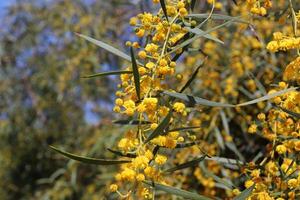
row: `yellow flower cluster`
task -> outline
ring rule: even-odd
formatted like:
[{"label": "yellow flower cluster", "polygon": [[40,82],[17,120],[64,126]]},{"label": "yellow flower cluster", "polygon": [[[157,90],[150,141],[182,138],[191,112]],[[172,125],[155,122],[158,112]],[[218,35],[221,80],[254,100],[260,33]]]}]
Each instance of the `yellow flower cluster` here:
[{"label": "yellow flower cluster", "polygon": [[292,37],[284,36],[281,32],[277,32],[273,34],[274,40],[274,41],[269,42],[267,46],[267,49],[272,52],[276,52],[280,50],[283,51],[287,51],[287,50],[300,48],[300,37]]},{"label": "yellow flower cluster", "polygon": [[265,16],[267,13],[267,9],[271,8],[272,6],[272,1],[270,0],[265,0],[262,2],[258,0],[248,0],[246,1],[248,6],[249,8],[250,6],[250,12],[257,15]]}]

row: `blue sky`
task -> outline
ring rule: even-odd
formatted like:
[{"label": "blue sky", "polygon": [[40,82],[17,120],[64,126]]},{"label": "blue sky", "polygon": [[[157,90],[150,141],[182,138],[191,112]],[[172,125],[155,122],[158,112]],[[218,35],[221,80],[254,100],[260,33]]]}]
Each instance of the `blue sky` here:
[{"label": "blue sky", "polygon": [[15,2],[15,0],[0,0],[0,17],[2,14],[8,6]]}]

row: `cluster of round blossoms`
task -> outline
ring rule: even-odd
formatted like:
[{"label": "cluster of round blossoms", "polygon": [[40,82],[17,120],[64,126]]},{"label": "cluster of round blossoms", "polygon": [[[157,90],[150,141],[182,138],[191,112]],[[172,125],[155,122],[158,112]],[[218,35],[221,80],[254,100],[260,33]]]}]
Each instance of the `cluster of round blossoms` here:
[{"label": "cluster of round blossoms", "polygon": [[[170,88],[165,81],[170,76],[175,74],[176,63],[168,52],[178,43],[187,32],[187,30],[179,24],[190,22],[185,19],[188,13],[186,1],[166,1],[166,18],[162,9],[155,15],[147,12],[140,14],[130,19],[130,25],[134,27],[136,36],[140,38],[147,38],[147,41],[138,42],[127,42],[126,45],[131,47],[136,52],[137,56],[139,79],[139,90],[136,90],[136,84],[134,74],[130,73],[121,75],[121,83],[116,94],[115,106],[113,110],[128,117],[137,119],[137,128],[129,130],[118,142],[118,150],[124,155],[129,154],[134,155],[131,162],[121,166],[121,171],[115,175],[116,183],[110,186],[110,190],[117,193],[122,196],[129,196],[132,191],[143,197],[148,198],[152,195],[144,184],[138,184],[146,179],[161,183],[164,183],[162,171],[162,166],[168,161],[168,156],[163,153],[158,153],[158,148],[174,149],[176,145],[185,141],[185,136],[181,136],[178,131],[168,131],[164,134],[159,133],[159,135],[149,139],[150,134],[157,129],[161,122],[170,115],[170,124],[175,126],[177,122],[175,116],[185,117],[188,111],[184,103],[167,99],[159,99],[160,91],[165,90]],[[117,187],[121,185],[130,192],[123,194]],[[125,69],[129,71],[133,70],[131,66]],[[153,0],[156,5],[159,1]]]}]

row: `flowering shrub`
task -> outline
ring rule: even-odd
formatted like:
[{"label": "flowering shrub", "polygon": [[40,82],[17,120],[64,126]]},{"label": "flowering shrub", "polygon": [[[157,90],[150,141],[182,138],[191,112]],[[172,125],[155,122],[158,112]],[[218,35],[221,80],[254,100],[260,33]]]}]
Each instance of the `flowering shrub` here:
[{"label": "flowering shrub", "polygon": [[[132,63],[120,71],[107,72],[86,76],[89,78],[110,75],[120,75],[121,82],[118,87],[113,111],[124,117],[116,122],[127,126],[114,148],[108,150],[121,158],[117,160],[97,159],[77,156],[52,147],[55,150],[70,158],[84,162],[102,165],[120,164],[120,169],[109,189],[119,197],[127,199],[143,198],[147,199],[166,198],[165,192],[188,199],[211,199],[217,197],[223,199],[298,199],[300,187],[299,160],[300,140],[300,94],[297,87],[300,82],[300,62],[298,29],[299,19],[292,1],[278,0],[273,6],[270,0],[251,0],[236,2],[208,0],[202,8],[209,12],[194,14],[194,6],[204,2],[182,0],[153,0],[153,4],[160,6],[158,13],[145,12],[131,18],[129,24],[133,26],[137,40],[125,42],[131,51],[128,55],[113,47],[84,35],[80,36]],[[277,67],[287,65],[284,69]],[[295,49],[297,56],[292,55]],[[221,14],[227,10],[227,15]],[[289,65],[287,60],[293,60]]]}]

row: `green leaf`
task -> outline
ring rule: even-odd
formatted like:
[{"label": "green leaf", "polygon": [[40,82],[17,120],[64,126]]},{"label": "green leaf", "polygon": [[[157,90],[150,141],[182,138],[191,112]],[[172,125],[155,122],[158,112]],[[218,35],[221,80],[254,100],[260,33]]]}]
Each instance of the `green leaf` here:
[{"label": "green leaf", "polygon": [[[203,35],[203,37],[216,42],[222,44],[224,44],[224,42],[217,38],[209,34],[205,34],[207,35]],[[187,29],[188,31],[197,35],[203,34],[204,32],[204,31],[198,28],[188,28],[187,26]]]},{"label": "green leaf", "polygon": [[117,160],[99,159],[93,158],[80,156],[69,153],[61,150],[55,147],[51,146],[49,146],[50,148],[59,153],[69,158],[80,162],[89,164],[104,165],[113,165],[127,163],[132,162],[129,160]]},{"label": "green leaf", "polygon": [[183,143],[177,144],[175,148],[185,148],[190,147],[196,145],[196,142],[192,142],[188,143]]},{"label": "green leaf", "polygon": [[221,164],[225,164],[238,165],[244,165],[245,163],[241,161],[233,159],[226,158],[222,157],[208,157],[204,159],[208,160],[212,160],[217,162]]},{"label": "green leaf", "polygon": [[132,125],[147,124],[151,124],[151,122],[147,121],[142,121],[129,119],[126,119],[122,120],[117,120],[113,121],[114,124],[127,125]]},{"label": "green leaf", "polygon": [[125,154],[121,153],[123,152],[118,151],[108,148],[107,149],[107,150],[114,154],[119,156],[132,158],[136,158],[136,154],[129,153]]},{"label": "green leaf", "polygon": [[196,0],[191,0],[191,10],[193,11],[195,6]]},{"label": "green leaf", "polygon": [[134,55],[133,48],[132,46],[130,49],[132,63],[132,67],[134,78],[136,93],[139,100],[140,100],[140,78],[138,68],[138,66]]},{"label": "green leaf", "polygon": [[179,93],[181,93],[185,91],[185,89],[189,87],[196,77],[200,69],[203,65],[205,60],[204,59],[196,69],[192,75],[191,77],[180,90]]},{"label": "green leaf", "polygon": [[180,164],[177,166],[166,170],[163,172],[170,173],[171,173],[175,171],[180,170],[191,167],[198,165],[198,163],[204,160],[206,156],[205,154],[204,156],[202,156],[198,158],[187,162],[182,164]]},{"label": "green leaf", "polygon": [[[239,18],[241,17],[234,17],[226,15],[218,14],[212,14],[210,18],[214,20],[231,20],[235,22],[250,24],[251,23],[245,20]],[[209,16],[208,12],[207,14],[190,14],[186,17],[190,17],[195,19],[196,18],[201,19],[205,19]]]},{"label": "green leaf", "polygon": [[296,118],[300,119],[300,113],[297,113],[284,108],[279,106],[275,106],[281,109],[283,111]]},{"label": "green leaf", "polygon": [[114,47],[113,47],[110,45],[101,41],[94,39],[88,36],[86,36],[82,34],[76,33],[76,35],[85,39],[92,43],[93,43],[98,46],[118,56],[130,62],[131,62],[131,57],[126,54],[118,49]]},{"label": "green leaf", "polygon": [[268,100],[281,95],[285,94],[285,93],[293,91],[297,89],[296,87],[291,87],[293,88],[288,88],[271,94],[268,94],[259,98],[246,102],[236,105],[239,106],[245,106],[258,103],[264,101]]},{"label": "green leaf", "polygon": [[88,78],[99,77],[104,76],[115,75],[126,74],[130,74],[133,72],[131,71],[124,70],[122,71],[115,71],[105,72],[89,75],[84,76],[81,78]]},{"label": "green leaf", "polygon": [[163,91],[162,93],[169,96],[188,102],[189,106],[193,107],[194,106],[197,104],[206,106],[217,107],[234,107],[234,105],[211,101],[201,98],[179,93],[173,92]]},{"label": "green leaf", "polygon": [[170,194],[182,197],[185,199],[200,200],[213,200],[209,198],[201,195],[177,188],[171,186],[163,185],[158,183],[147,181],[142,181],[146,184],[152,186],[157,190],[160,190]]},{"label": "green leaf", "polygon": [[225,146],[223,138],[220,131],[216,126],[214,130],[214,131],[217,142],[221,149],[224,150],[225,148]]},{"label": "green leaf", "polygon": [[228,180],[225,180],[214,174],[208,170],[206,169],[204,165],[202,165],[200,166],[204,173],[202,174],[206,174],[205,175],[210,177],[214,179],[215,181],[223,186],[228,189],[231,190],[236,187]]},{"label": "green leaf", "polygon": [[145,141],[144,143],[146,144],[147,143],[151,140],[159,135],[161,135],[167,132],[165,130],[169,124],[172,114],[172,113],[171,109],[167,115],[158,126],[150,135]]},{"label": "green leaf", "polygon": [[188,45],[198,39],[210,33],[223,27],[232,23],[233,21],[231,20],[229,21],[228,21],[220,25],[214,27],[208,30],[203,32],[202,34],[198,34],[193,37],[189,39],[188,39],[175,47],[169,52],[167,53],[169,54],[173,53],[182,48]]},{"label": "green leaf", "polygon": [[168,22],[168,17],[167,12],[166,5],[164,0],[160,0],[160,3],[164,14]]},{"label": "green leaf", "polygon": [[244,200],[248,198],[251,194],[254,188],[255,188],[255,184],[252,185],[252,186],[246,189],[233,199],[234,200]]},{"label": "green leaf", "polygon": [[191,126],[189,127],[180,127],[169,130],[169,132],[178,131],[182,131],[196,129],[201,128],[201,126]]}]

